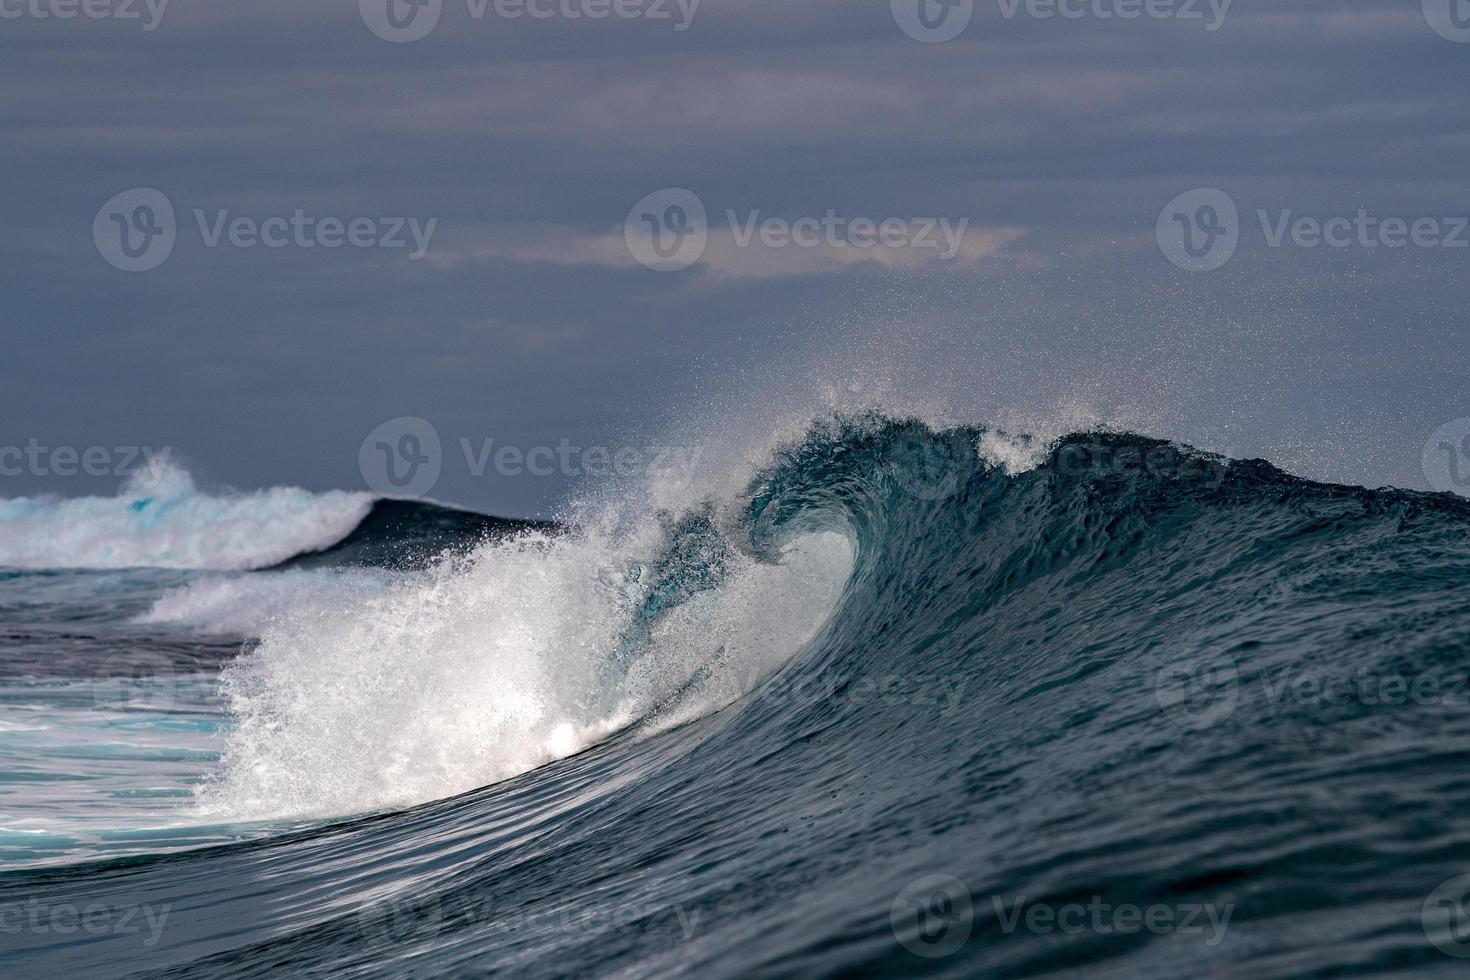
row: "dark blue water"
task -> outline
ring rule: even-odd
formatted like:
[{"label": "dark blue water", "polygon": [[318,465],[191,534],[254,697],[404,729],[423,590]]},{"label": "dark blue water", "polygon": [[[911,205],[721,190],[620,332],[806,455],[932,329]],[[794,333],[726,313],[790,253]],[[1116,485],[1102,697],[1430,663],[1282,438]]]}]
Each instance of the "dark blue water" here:
[{"label": "dark blue water", "polygon": [[[47,807],[64,827],[65,792],[37,795],[30,783],[58,776],[64,745],[0,773],[0,835],[15,866],[0,875],[0,944],[7,976],[644,976],[1265,977],[1460,974],[1470,953],[1470,712],[1470,502],[1445,495],[1312,484],[1257,461],[1230,461],[1131,435],[1077,434],[1048,449],[1034,469],[1007,474],[976,452],[984,432],[870,418],[824,421],[760,472],[740,500],[666,518],[663,557],[638,570],[628,628],[608,641],[610,684],[660,650],[662,620],[735,588],[737,557],[761,567],[803,536],[841,534],[855,547],[851,571],[813,635],[733,702],[663,727],[632,722],[573,755],[448,799],[351,818],[187,823],[154,830],[132,810],[127,827],[28,848],[11,832],[17,814]],[[202,687],[174,684],[169,705],[114,703],[112,720],[136,712],[181,733],[162,753],[203,752],[203,762],[153,760],[150,782],[189,793],[221,757],[217,741],[234,723],[207,681],[239,652],[227,641],[137,619],[190,572],[29,572],[0,581],[7,721],[23,700],[49,719],[71,676],[123,647],[147,651]],[[75,768],[113,787],[128,777],[99,771],[95,737]],[[714,674],[713,663],[680,677],[659,712]]]}]

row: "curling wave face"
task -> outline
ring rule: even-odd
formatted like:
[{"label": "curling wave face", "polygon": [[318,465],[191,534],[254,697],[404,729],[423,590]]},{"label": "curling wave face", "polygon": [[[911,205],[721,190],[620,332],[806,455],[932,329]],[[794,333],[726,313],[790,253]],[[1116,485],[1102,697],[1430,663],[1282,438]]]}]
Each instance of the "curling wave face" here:
[{"label": "curling wave face", "polygon": [[[697,503],[659,519],[592,521],[474,544],[433,565],[389,573],[335,568],[167,583],[148,601],[121,602],[133,630],[218,628],[247,603],[264,619],[250,650],[223,671],[232,723],[198,804],[212,820],[341,814],[422,804],[217,848],[13,873],[0,879],[0,905],[44,891],[49,902],[168,905],[169,922],[152,945],[122,933],[67,947],[22,934],[14,953],[22,968],[109,973],[172,967],[181,976],[248,977],[269,967],[304,974],[401,975],[405,972],[742,976],[765,973],[1010,976],[1073,970],[1088,976],[1386,974],[1443,966],[1455,933],[1424,917],[1470,843],[1463,761],[1470,734],[1463,684],[1470,641],[1470,502],[1441,495],[1311,484],[1258,461],[1231,461],[1134,435],[1087,432],[1044,447],[975,427],[933,431],[919,422],[874,416],[825,419],[774,457],[737,497]],[[1072,906],[1163,910],[1178,929],[1017,928]],[[1390,677],[1436,680],[1436,697],[1384,697]],[[285,574],[314,584],[266,596],[250,580]]]}]

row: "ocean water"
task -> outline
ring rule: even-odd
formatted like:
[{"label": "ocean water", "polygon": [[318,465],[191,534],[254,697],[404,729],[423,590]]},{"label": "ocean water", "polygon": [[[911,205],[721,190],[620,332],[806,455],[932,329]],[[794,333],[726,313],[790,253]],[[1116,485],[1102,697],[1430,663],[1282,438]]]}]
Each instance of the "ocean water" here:
[{"label": "ocean water", "polygon": [[1122,432],[1080,432],[1050,442],[870,414],[822,417],[722,490],[692,493],[662,509],[598,504],[555,524],[511,522],[428,504],[289,490],[211,497],[174,471],[105,499],[0,501],[0,969],[9,977],[661,976],[1246,977],[1459,975],[1470,955],[1470,501],[1448,495],[1313,484],[1258,460],[1233,460]]}]

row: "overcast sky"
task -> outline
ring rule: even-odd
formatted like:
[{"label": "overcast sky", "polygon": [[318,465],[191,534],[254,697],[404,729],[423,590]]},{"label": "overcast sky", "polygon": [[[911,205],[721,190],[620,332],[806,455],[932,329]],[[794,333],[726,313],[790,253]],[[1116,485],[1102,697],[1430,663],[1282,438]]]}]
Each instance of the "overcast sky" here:
[{"label": "overcast sky", "polygon": [[[683,438],[699,425],[861,376],[964,417],[1018,424],[1090,413],[1334,480],[1426,486],[1421,457],[1435,430],[1470,414],[1470,233],[1454,218],[1470,214],[1470,5],[1437,0],[1178,0],[1071,0],[1067,18],[1043,4],[985,0],[949,7],[852,0],[538,0],[541,18],[506,3],[386,0],[94,0],[53,0],[0,0],[1,315],[6,341],[0,377],[0,445],[170,447],[206,485],[365,488],[360,452],[373,429],[400,416],[426,419],[444,447],[432,496],[506,514],[546,513],[569,489],[568,475],[474,473],[462,446],[647,448]],[[110,492],[117,479],[64,477],[26,465],[0,494]],[[1195,188],[1218,188],[1238,210],[1233,255],[1215,250],[1202,197],[1174,198]],[[1328,246],[1289,230],[1296,218],[1352,219],[1369,216]],[[659,243],[696,251],[650,261],[644,214],[694,232]],[[1182,216],[1196,223],[1204,259],[1190,260],[1158,235]],[[708,219],[670,210],[666,187],[689,190]],[[1394,246],[1386,218],[1421,224],[1419,239]],[[175,215],[142,209],[134,188],[156,189]],[[861,247],[867,227],[889,221],[886,241]],[[141,260],[119,252],[124,228]]]}]

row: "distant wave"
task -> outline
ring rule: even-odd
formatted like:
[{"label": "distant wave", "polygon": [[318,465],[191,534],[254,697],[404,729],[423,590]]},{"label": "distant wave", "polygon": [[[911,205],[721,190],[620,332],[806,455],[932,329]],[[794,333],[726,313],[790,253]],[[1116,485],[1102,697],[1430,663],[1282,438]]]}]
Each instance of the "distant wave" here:
[{"label": "distant wave", "polygon": [[0,499],[0,569],[86,569],[163,568],[219,571],[356,566],[404,569],[427,567],[444,552],[529,529],[555,531],[552,522],[500,518],[424,501],[377,498],[368,493],[337,491],[314,493],[290,486],[250,492],[201,493],[188,473],[175,466],[159,466],[133,477],[115,496],[74,498],[45,497]]},{"label": "distant wave", "polygon": [[336,491],[315,494],[299,488],[280,487],[255,492],[212,495],[200,492],[187,472],[171,465],[135,475],[114,497],[55,498],[43,497],[0,500],[0,567],[31,569],[158,567],[212,570],[248,570],[276,565],[300,553],[328,547],[346,537],[370,512],[373,502],[371,494]]},{"label": "distant wave", "polygon": [[551,522],[501,518],[423,501],[380,498],[373,502],[369,511],[348,535],[322,548],[304,548],[275,568],[306,569],[328,567],[357,566],[403,569],[420,569],[431,565],[447,551],[463,552],[487,540],[496,540],[528,530],[552,533],[558,526]]}]

